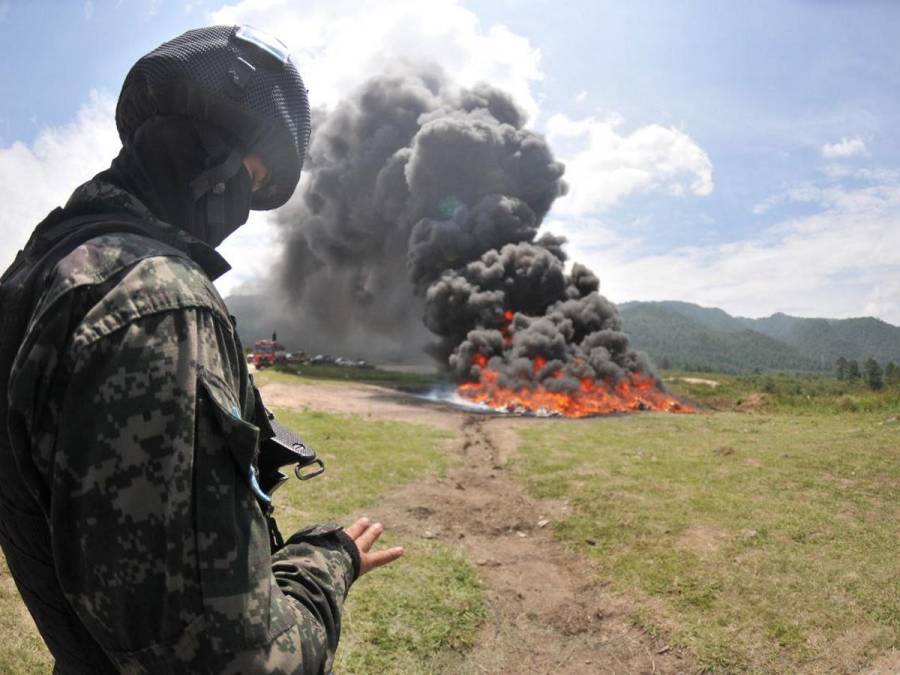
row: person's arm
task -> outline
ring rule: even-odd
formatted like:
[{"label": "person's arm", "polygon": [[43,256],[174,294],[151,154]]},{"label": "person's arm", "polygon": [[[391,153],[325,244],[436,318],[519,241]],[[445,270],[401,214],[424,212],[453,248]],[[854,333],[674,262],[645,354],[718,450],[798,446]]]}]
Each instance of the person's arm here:
[{"label": "person's arm", "polygon": [[322,673],[330,670],[338,640],[343,599],[364,562],[353,536],[332,525],[296,534],[272,561],[265,521],[250,487],[250,467],[256,448],[256,428],[241,419],[236,363],[241,358],[228,327],[209,309],[167,311],[143,317],[106,336],[73,347],[71,369],[60,411],[50,484],[53,551],[61,586],[80,619],[118,666],[136,672],[187,672]]}]

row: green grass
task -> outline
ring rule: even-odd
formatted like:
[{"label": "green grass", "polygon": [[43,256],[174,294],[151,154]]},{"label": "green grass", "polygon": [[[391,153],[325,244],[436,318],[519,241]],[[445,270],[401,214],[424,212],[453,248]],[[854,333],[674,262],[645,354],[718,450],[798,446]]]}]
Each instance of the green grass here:
[{"label": "green grass", "polygon": [[[352,590],[345,608],[345,621],[335,669],[345,673],[409,673],[432,672],[432,660],[444,650],[459,650],[469,646],[484,615],[484,600],[473,571],[464,559],[438,543],[392,537],[384,536],[384,546],[403,545],[407,551],[403,559],[362,578]],[[277,495],[280,528],[286,534],[309,522],[336,521],[345,523],[361,514],[377,517],[377,500],[395,487],[429,474],[439,474],[445,468],[445,456],[440,450],[450,434],[426,426],[384,421],[365,421],[355,416],[340,416],[310,411],[300,413],[283,410],[275,411],[280,421],[299,432],[326,462],[326,474],[309,482],[290,481]]]},{"label": "green grass", "polygon": [[427,426],[389,421],[368,421],[356,416],[344,416],[311,411],[299,412],[275,409],[277,420],[298,432],[326,463],[326,473],[307,482],[289,481],[276,494],[277,515],[281,529],[286,533],[309,523],[367,515],[366,511],[393,488],[429,474],[440,474],[445,468],[445,455],[440,450],[450,434]]},{"label": "green grass", "polygon": [[[403,559],[357,580],[345,605],[343,632],[337,658],[338,673],[409,673],[430,672],[435,658],[448,651],[459,652],[471,643],[484,614],[484,600],[473,571],[461,557],[438,543],[396,537],[386,533],[384,545],[404,545],[407,551]],[[278,523],[286,536],[303,525],[329,521],[345,523],[365,512],[377,517],[377,501],[401,484],[443,471],[446,462],[441,450],[448,433],[424,426],[392,422],[374,422],[355,417],[319,413],[279,411],[279,420],[298,431],[319,453],[328,466],[325,475],[307,482],[289,481],[276,494]],[[0,673],[49,673],[51,660],[4,566],[0,570]]]},{"label": "green grass", "polygon": [[5,559],[0,553],[0,673],[8,675],[51,673],[53,662],[9,574]]},{"label": "green grass", "polygon": [[535,496],[569,499],[572,514],[557,524],[557,535],[595,561],[601,574],[639,601],[634,620],[639,626],[661,631],[696,655],[702,668],[711,671],[785,672],[839,670],[860,667],[880,653],[900,645],[900,425],[895,414],[824,413],[803,415],[719,413],[712,415],[674,416],[648,414],[574,422],[553,420],[525,431],[516,469]]},{"label": "green grass", "polygon": [[407,552],[404,558],[368,577],[352,592],[346,608],[344,630],[334,670],[340,673],[422,673],[439,671],[441,655],[469,647],[474,640],[475,629],[486,616],[483,595],[473,570],[461,556],[436,543],[388,538],[387,544],[405,543]]},{"label": "green grass", "polygon": [[[673,370],[664,372],[664,380],[673,392],[715,410],[741,409],[749,404],[756,408],[799,415],[816,415],[825,412],[900,412],[900,386],[889,386],[879,391],[872,391],[862,381],[848,382],[824,375],[775,373],[746,375],[728,375],[716,373],[693,373]],[[719,384],[715,387],[699,382],[686,382],[684,378],[711,380]]]},{"label": "green grass", "polygon": [[300,365],[279,366],[273,369],[267,368],[254,374],[254,378],[259,386],[268,382],[293,383],[317,383],[339,382],[345,384],[349,381],[398,388],[431,386],[439,380],[438,375],[385,370],[376,368],[366,369],[338,366],[331,364],[316,365],[304,364]]}]

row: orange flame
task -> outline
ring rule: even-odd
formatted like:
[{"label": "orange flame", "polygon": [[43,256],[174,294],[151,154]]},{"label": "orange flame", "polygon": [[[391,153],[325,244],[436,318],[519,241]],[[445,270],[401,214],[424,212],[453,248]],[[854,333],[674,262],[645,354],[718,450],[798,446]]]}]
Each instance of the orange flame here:
[{"label": "orange flame", "polygon": [[[694,413],[692,408],[660,390],[652,378],[641,374],[632,374],[613,385],[590,378],[582,379],[578,390],[573,392],[554,392],[542,386],[532,388],[523,387],[516,390],[498,386],[498,373],[487,367],[488,358],[477,353],[472,362],[480,369],[479,381],[461,384],[457,392],[464,398],[499,411],[571,417],[582,417],[642,410],[662,411],[676,413]],[[543,357],[536,357],[533,362],[533,370],[536,375],[547,362]],[[562,373],[557,371],[550,376],[557,378],[563,377]]]},{"label": "orange flame", "polygon": [[512,336],[510,330],[510,325],[514,317],[514,312],[508,309],[503,312],[503,324],[500,330],[503,339],[504,345],[508,347],[512,345]]}]

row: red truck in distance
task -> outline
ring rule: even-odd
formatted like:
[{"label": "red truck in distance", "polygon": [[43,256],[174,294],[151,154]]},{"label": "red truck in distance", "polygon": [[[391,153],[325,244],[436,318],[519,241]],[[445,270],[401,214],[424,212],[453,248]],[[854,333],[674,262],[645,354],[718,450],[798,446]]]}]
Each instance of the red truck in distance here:
[{"label": "red truck in distance", "polygon": [[267,339],[262,339],[255,342],[248,361],[258,369],[262,369],[268,367],[273,366],[277,363],[285,363],[287,359],[286,351],[283,345],[275,341]]}]

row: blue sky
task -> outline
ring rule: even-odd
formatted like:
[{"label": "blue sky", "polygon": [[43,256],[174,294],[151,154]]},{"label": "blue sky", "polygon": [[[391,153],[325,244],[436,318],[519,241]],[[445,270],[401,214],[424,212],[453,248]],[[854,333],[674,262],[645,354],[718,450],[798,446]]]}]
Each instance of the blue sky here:
[{"label": "blue sky", "polygon": [[[900,116],[900,52],[893,46],[900,31],[900,3],[867,1],[657,2],[553,2],[542,0],[383,2],[257,0],[183,3],[143,0],[68,2],[0,0],[0,132],[0,170],[11,176],[24,163],[24,175],[44,182],[28,201],[10,210],[22,221],[52,207],[84,177],[74,172],[93,167],[116,148],[100,128],[111,125],[110,109],[126,71],[137,57],[183,30],[210,22],[248,21],[277,34],[293,48],[316,103],[332,104],[364,77],[396,57],[430,58],[464,83],[483,78],[512,90],[567,164],[573,190],[548,217],[547,227],[569,236],[575,256],[596,269],[611,299],[684,299],[756,317],[778,311],[810,316],[876,316],[900,324],[900,141],[891,127]],[[7,217],[0,221],[0,263],[29,227]],[[258,217],[232,246],[245,252],[249,241],[270,242],[274,234]],[[252,281],[264,263],[240,264],[223,290]],[[72,144],[92,139],[92,156],[82,162]],[[20,200],[24,190],[8,187],[25,178],[16,175],[0,197]]]}]

